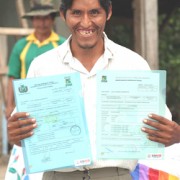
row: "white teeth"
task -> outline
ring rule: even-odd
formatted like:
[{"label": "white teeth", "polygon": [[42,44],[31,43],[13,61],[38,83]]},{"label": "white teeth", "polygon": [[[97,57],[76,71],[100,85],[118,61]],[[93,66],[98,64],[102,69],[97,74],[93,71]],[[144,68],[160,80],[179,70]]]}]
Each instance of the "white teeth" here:
[{"label": "white teeth", "polygon": [[80,31],[79,30],[80,34],[85,35],[90,35],[94,32],[92,31]]}]

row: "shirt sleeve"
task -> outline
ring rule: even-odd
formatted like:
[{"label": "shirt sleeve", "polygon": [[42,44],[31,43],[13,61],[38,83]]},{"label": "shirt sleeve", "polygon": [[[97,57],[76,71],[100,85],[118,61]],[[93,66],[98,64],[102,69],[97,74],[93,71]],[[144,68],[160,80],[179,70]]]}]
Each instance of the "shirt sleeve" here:
[{"label": "shirt sleeve", "polygon": [[8,66],[8,76],[10,76],[18,79],[19,77],[20,79],[21,69],[21,64],[20,55],[24,46],[25,46],[24,41],[25,43],[24,39],[22,39],[18,41],[14,46],[10,55]]}]

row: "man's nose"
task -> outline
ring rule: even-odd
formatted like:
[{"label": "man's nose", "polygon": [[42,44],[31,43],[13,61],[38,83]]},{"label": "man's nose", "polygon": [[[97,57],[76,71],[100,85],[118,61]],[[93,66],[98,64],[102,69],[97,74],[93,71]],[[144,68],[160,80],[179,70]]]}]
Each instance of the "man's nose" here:
[{"label": "man's nose", "polygon": [[88,14],[84,14],[81,19],[81,25],[84,27],[89,27],[91,24],[91,19]]}]

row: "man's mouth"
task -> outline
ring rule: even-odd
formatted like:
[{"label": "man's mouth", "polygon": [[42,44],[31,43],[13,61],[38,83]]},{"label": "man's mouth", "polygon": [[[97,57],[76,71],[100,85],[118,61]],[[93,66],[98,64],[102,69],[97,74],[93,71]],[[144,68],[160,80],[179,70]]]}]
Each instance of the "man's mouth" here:
[{"label": "man's mouth", "polygon": [[79,33],[83,36],[89,37],[90,36],[96,31],[94,30],[78,30]]}]

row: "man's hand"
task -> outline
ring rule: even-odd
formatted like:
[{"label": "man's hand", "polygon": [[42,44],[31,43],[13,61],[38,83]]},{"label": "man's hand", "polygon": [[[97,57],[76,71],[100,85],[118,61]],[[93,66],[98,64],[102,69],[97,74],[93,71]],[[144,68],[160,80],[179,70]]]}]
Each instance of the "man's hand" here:
[{"label": "man's hand", "polygon": [[22,140],[33,135],[33,129],[37,127],[36,120],[34,118],[30,118],[28,113],[24,112],[19,112],[14,114],[8,119],[7,126],[8,130],[8,134],[9,142],[13,144],[15,144],[21,146],[21,140]]},{"label": "man's hand", "polygon": [[152,141],[158,142],[164,144],[165,146],[169,146],[173,144],[178,143],[180,142],[180,125],[173,121],[171,121],[161,116],[155,114],[151,114],[150,113],[149,118],[156,120],[156,121],[151,120],[149,119],[145,119],[143,122],[148,125],[156,129],[152,129],[145,127],[143,127],[142,130],[143,132],[147,133],[148,139]]},{"label": "man's hand", "polygon": [[7,106],[5,112],[6,119],[8,120],[11,115],[11,114],[13,111],[15,107],[13,106]]}]

